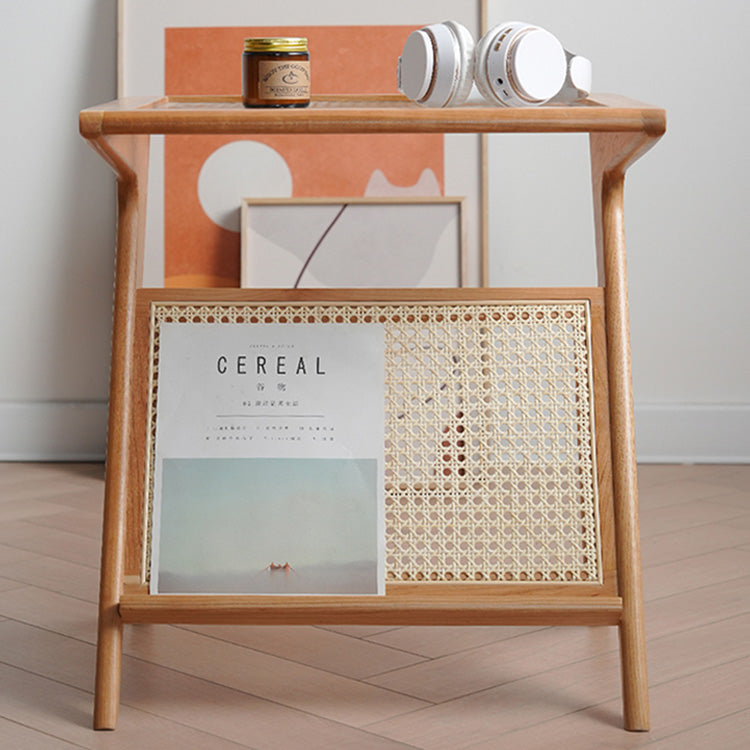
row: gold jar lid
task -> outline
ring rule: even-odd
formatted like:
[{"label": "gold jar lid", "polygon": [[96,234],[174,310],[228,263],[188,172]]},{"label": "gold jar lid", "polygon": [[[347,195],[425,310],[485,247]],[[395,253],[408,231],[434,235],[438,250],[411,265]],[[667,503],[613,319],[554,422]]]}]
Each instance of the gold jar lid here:
[{"label": "gold jar lid", "polygon": [[247,38],[244,42],[244,52],[288,52],[307,51],[307,38],[287,37],[271,37],[269,38]]}]

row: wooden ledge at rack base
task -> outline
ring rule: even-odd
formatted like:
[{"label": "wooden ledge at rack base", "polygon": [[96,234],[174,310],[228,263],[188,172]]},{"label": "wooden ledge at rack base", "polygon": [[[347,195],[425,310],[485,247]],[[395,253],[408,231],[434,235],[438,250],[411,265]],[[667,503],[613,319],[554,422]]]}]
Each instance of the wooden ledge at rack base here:
[{"label": "wooden ledge at rack base", "polygon": [[[438,622],[442,625],[618,625],[622,611],[622,599],[615,596],[591,594],[602,587],[583,584],[571,586],[560,595],[548,595],[529,598],[528,585],[507,594],[508,585],[460,584],[466,589],[463,593],[430,584],[388,584],[386,596],[285,596],[149,594],[145,585],[127,585],[120,599],[119,613],[125,623],[256,624],[338,624],[431,625]],[[498,595],[502,585],[506,593]]]}]

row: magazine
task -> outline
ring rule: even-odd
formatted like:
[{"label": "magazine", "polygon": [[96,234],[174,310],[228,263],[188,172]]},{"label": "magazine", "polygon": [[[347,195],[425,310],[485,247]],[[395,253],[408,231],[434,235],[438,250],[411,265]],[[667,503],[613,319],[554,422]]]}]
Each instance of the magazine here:
[{"label": "magazine", "polygon": [[384,593],[383,447],[384,443],[384,330],[380,324],[268,324],[160,322],[158,333],[158,358],[153,377],[157,397],[151,497],[150,592],[156,594],[375,595]]}]

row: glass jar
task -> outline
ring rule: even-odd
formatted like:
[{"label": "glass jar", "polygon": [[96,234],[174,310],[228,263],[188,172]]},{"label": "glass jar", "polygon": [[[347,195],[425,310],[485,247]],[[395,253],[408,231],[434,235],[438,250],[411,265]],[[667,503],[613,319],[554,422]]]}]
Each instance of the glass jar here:
[{"label": "glass jar", "polygon": [[242,102],[245,107],[306,107],[310,100],[310,58],[306,38],[286,37],[245,39],[242,60]]}]

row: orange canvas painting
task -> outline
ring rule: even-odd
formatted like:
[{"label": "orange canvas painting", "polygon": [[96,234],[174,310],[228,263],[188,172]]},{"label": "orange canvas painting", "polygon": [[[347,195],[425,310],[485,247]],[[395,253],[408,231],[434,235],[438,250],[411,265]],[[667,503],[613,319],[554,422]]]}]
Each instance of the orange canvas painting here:
[{"label": "orange canvas painting", "polygon": [[[444,194],[444,142],[442,134],[366,135],[179,136],[165,137],[165,285],[174,287],[195,286],[238,286],[240,275],[240,205],[243,198],[335,197],[436,196]],[[396,92],[396,62],[412,26],[316,26],[312,27],[170,28],[165,30],[165,93],[169,95],[199,94],[206,95],[238,94],[241,89],[241,57],[244,38],[254,36],[307,36],[311,59],[313,96],[329,94],[391,94]]]}]

